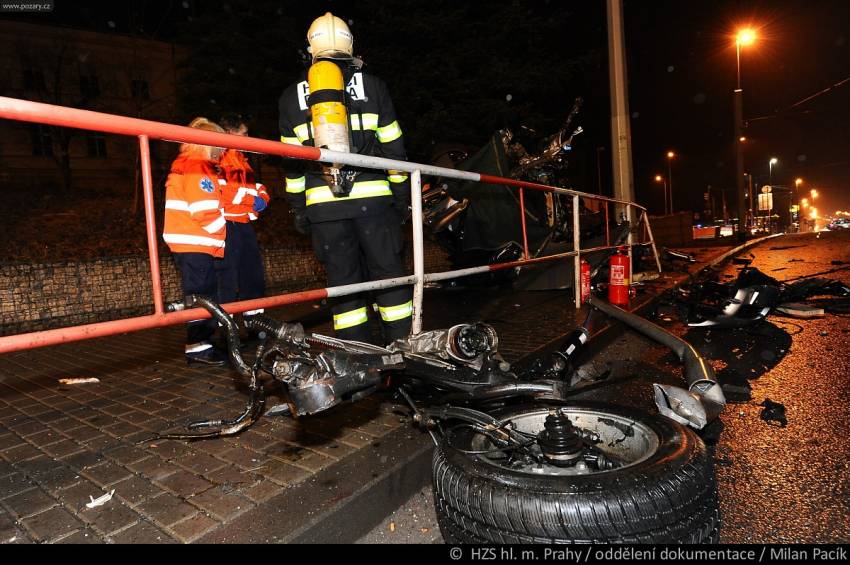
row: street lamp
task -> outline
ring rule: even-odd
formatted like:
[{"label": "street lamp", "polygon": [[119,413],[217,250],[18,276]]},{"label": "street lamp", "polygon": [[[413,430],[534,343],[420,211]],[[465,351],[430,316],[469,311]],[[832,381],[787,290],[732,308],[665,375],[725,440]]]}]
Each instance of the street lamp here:
[{"label": "street lamp", "polygon": [[660,175],[656,175],[654,179],[656,182],[663,183],[664,191],[664,209],[665,215],[668,215],[668,208],[667,193],[668,187],[666,179],[662,175],[658,174]]},{"label": "street lamp", "polygon": [[769,185],[772,185],[772,167],[778,163],[778,159],[774,157],[769,160]]},{"label": "street lamp", "polygon": [[736,185],[738,204],[738,228],[739,238],[743,240],[746,236],[746,213],[744,197],[744,182],[743,145],[744,137],[742,133],[743,125],[743,116],[741,78],[741,48],[752,44],[756,38],[755,31],[749,28],[739,29],[735,39],[737,70],[737,86],[733,93],[734,109],[734,125],[736,153]]},{"label": "street lamp", "polygon": [[[795,187],[794,190],[794,198],[797,215],[798,227],[801,223],[799,220],[802,218],[800,207],[799,192],[799,186],[803,183],[803,179],[798,177],[794,182]],[[794,207],[792,205],[792,216],[791,220],[794,221],[793,212]]]},{"label": "street lamp", "polygon": [[674,214],[674,209],[672,191],[673,186],[672,183],[672,160],[677,155],[672,151],[668,151],[666,155],[668,162],[668,176],[669,188],[670,208],[670,212]]}]

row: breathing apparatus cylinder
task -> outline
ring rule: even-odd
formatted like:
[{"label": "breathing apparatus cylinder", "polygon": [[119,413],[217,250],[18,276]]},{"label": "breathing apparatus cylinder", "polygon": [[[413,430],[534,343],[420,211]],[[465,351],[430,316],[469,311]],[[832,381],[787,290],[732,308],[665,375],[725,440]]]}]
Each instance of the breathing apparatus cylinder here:
[{"label": "breathing apparatus cylinder", "polygon": [[[308,71],[308,81],[310,94],[308,102],[311,114],[311,120],[316,147],[329,149],[335,151],[350,152],[349,124],[346,106],[343,75],[339,67],[331,61],[322,60],[313,64]],[[324,168],[331,191],[336,195],[345,195],[346,191],[340,165],[334,164]]]},{"label": "breathing apparatus cylinder", "polygon": [[348,152],[350,148],[349,143],[348,120],[347,112],[344,100],[344,84],[342,72],[335,63],[328,61],[318,61],[311,66],[308,72],[308,82],[310,90],[309,105],[316,146],[336,151]]}]

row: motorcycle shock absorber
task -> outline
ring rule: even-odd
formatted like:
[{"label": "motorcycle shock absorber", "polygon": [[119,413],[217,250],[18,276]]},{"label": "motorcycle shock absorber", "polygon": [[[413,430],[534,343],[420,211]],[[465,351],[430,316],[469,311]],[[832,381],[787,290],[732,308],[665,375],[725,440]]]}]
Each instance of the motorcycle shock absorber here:
[{"label": "motorcycle shock absorber", "polygon": [[567,336],[565,344],[559,351],[562,356],[564,356],[565,360],[570,361],[578,355],[589,339],[589,331],[584,327],[578,327]]}]

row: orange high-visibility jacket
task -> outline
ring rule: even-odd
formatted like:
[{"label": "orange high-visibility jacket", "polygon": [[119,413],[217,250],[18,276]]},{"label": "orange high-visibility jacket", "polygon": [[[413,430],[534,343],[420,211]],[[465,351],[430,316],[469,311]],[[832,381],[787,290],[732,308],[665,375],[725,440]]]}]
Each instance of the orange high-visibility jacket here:
[{"label": "orange high-visibility jacket", "polygon": [[166,184],[166,196],[163,238],[173,253],[204,253],[217,257],[224,257],[226,225],[221,202],[221,192],[226,182],[218,173],[214,163],[198,155],[182,154],[173,163]]},{"label": "orange high-visibility jacket", "polygon": [[257,219],[258,213],[254,211],[254,198],[261,198],[268,204],[270,198],[265,186],[261,183],[255,182],[254,172],[247,159],[240,150],[228,149],[222,157],[219,164],[226,179],[227,183],[222,190],[222,201],[225,220],[246,223]]}]

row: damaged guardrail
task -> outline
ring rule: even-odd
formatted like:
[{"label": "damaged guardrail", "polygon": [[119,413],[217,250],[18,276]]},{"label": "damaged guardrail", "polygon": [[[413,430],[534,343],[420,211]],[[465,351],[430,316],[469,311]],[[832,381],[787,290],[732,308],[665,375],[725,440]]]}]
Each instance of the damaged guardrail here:
[{"label": "damaged guardrail", "polygon": [[[567,259],[573,262],[575,306],[581,306],[580,275],[582,257],[594,252],[622,247],[609,241],[606,222],[606,245],[587,249],[582,247],[579,212],[582,200],[598,201],[607,212],[609,205],[622,208],[627,218],[638,217],[643,224],[648,241],[635,243],[632,233],[634,226],[629,225],[626,246],[630,257],[633,245],[651,245],[659,272],[660,264],[646,209],[637,203],[527,181],[377,157],[331,151],[326,149],[207,131],[170,124],[4,97],[0,97],[0,118],[47,125],[138,137],[152,293],[153,313],[145,316],[0,337],[0,353],[15,351],[184,323],[191,320],[210,317],[210,313],[198,307],[177,312],[166,311],[161,288],[157,234],[153,201],[153,186],[149,140],[156,139],[172,142],[208,145],[302,160],[341,164],[383,170],[405,171],[411,173],[412,216],[414,272],[412,276],[291,293],[222,305],[222,309],[229,314],[302,302],[314,301],[400,285],[413,285],[413,334],[421,332],[424,288],[425,281],[437,281]],[[531,258],[526,250],[523,259],[437,273],[425,274],[421,174],[504,186],[518,191],[522,220],[525,216],[523,190],[557,193],[571,200],[572,251]],[[523,220],[522,227],[524,241],[526,228]]]}]

